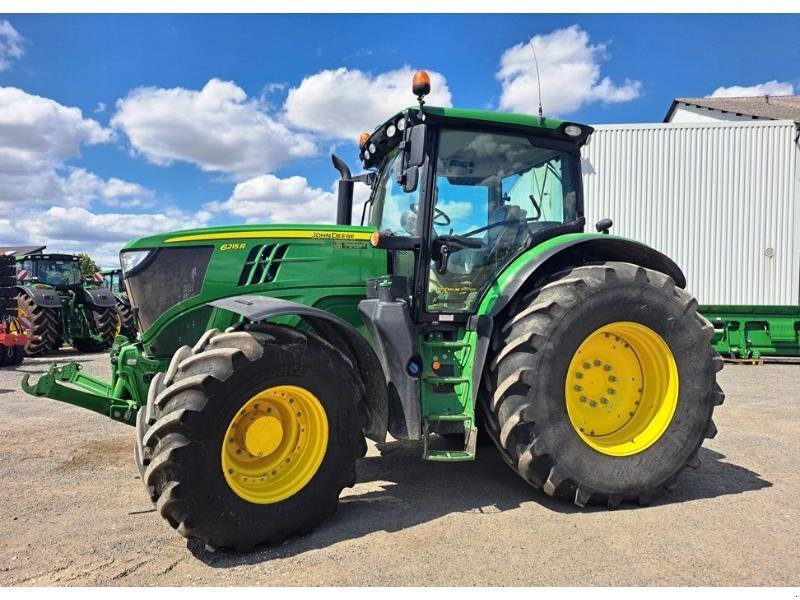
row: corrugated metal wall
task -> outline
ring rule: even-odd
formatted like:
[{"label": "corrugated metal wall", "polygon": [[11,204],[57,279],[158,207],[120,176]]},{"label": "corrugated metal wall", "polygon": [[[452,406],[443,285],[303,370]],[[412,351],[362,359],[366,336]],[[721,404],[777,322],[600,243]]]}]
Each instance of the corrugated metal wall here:
[{"label": "corrugated metal wall", "polygon": [[687,275],[688,288],[702,304],[798,304],[800,300],[800,164],[795,138],[798,132],[791,120],[747,123],[610,125],[597,127],[589,147],[582,149],[587,230],[592,231],[597,220],[608,216],[615,222],[611,232],[643,241],[673,258]]}]

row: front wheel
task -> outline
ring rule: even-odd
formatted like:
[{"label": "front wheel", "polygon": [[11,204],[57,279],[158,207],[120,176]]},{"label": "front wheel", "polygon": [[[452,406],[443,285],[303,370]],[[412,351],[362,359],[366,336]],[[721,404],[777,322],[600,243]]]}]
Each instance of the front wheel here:
[{"label": "front wheel", "polygon": [[711,418],[714,407],[725,399],[715,377],[723,362],[710,345],[713,328],[697,311],[697,301],[675,285],[669,276],[631,264],[611,262],[600,265],[580,267],[558,274],[513,304],[497,339],[497,350],[485,374],[488,385],[481,399],[489,431],[507,462],[527,481],[552,496],[565,497],[581,507],[589,502],[604,502],[613,507],[625,499],[646,503],[655,495],[674,486],[682,468],[697,463],[696,454],[704,439],[717,433]]},{"label": "front wheel", "polygon": [[277,543],[292,534],[309,532],[325,515],[335,511],[342,488],[355,484],[354,461],[366,452],[358,408],[362,391],[350,362],[341,352],[315,335],[276,325],[258,325],[249,330],[221,333],[215,329],[206,333],[194,348],[184,347],[176,352],[166,373],[153,379],[147,405],[137,416],[138,441],[134,452],[143,480],[161,515],[183,536],[200,540],[210,546],[247,550],[260,543]]}]

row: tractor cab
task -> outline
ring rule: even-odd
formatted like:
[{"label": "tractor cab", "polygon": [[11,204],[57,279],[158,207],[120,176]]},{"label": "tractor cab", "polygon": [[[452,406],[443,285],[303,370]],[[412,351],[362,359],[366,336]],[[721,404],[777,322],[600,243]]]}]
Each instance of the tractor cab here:
[{"label": "tractor cab", "polygon": [[18,275],[22,275],[23,281],[50,286],[59,291],[64,292],[72,288],[81,287],[83,283],[78,256],[57,254],[36,254],[26,256],[17,263]]},{"label": "tractor cab", "polygon": [[99,272],[101,278],[102,286],[108,289],[115,294],[120,294],[126,292],[122,283],[122,273],[121,269],[105,269]]},{"label": "tractor cab", "polygon": [[454,322],[467,320],[489,285],[510,261],[532,246],[559,235],[584,231],[579,151],[592,129],[586,126],[521,116],[519,124],[494,122],[497,113],[421,107],[396,116],[370,136],[363,136],[361,156],[365,167],[378,171],[362,219],[379,230],[375,243],[391,252],[392,273],[414,280],[412,306],[417,321],[438,320],[438,314],[452,315]]}]

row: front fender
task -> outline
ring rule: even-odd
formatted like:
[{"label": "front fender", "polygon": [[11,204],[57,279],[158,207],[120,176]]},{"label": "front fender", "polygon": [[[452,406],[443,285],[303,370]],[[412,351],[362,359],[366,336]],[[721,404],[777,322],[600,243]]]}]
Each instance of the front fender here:
[{"label": "front fender", "polygon": [[243,316],[253,322],[262,321],[269,318],[283,316],[297,316],[304,320],[318,335],[343,352],[352,361],[365,389],[363,403],[369,420],[364,434],[378,442],[384,442],[388,427],[388,395],[384,373],[379,360],[373,349],[355,328],[340,317],[323,310],[287,300],[253,294],[229,297],[209,302],[210,306],[226,310]]}]

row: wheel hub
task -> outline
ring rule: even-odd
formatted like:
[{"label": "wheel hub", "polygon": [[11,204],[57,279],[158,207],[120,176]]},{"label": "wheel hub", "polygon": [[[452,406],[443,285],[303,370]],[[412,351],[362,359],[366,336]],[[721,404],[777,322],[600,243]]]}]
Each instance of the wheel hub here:
[{"label": "wheel hub", "polygon": [[678,375],[674,358],[669,348],[660,336],[646,326],[631,322],[616,322],[601,328],[590,334],[578,348],[568,367],[565,394],[568,416],[574,428],[586,443],[602,453],[614,456],[625,456],[640,452],[657,441],[669,425],[677,403],[678,391]]},{"label": "wheel hub", "polygon": [[315,474],[325,455],[328,439],[328,422],[324,408],[316,396],[306,389],[298,386],[276,386],[262,391],[249,399],[232,419],[226,431],[221,451],[221,467],[227,483],[236,494],[248,501],[261,504],[278,502],[299,492]]},{"label": "wheel hub", "polygon": [[271,416],[260,416],[253,412],[253,416],[249,417],[250,423],[246,428],[244,434],[243,445],[249,454],[260,457],[268,455],[275,451],[279,446],[283,437],[283,428],[279,419]]}]

